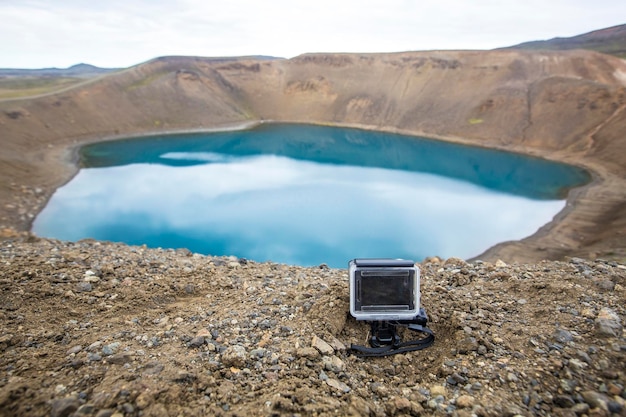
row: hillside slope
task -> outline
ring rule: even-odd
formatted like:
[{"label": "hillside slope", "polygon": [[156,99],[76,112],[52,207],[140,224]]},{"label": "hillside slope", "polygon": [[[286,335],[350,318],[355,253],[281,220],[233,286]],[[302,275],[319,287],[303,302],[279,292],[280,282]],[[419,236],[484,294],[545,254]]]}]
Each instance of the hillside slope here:
[{"label": "hillside slope", "polygon": [[82,143],[130,135],[236,127],[267,121],[300,122],[343,125],[400,132],[528,153],[586,166],[596,172],[596,182],[572,196],[568,207],[557,220],[526,241],[503,245],[483,256],[522,261],[561,257],[566,254],[625,256],[625,208],[626,194],[624,165],[626,118],[626,61],[589,51],[545,52],[504,51],[422,52],[387,54],[307,54],[288,60],[228,59],[175,57],[159,58],[60,93],[32,99],[0,102],[0,134],[3,150],[0,160],[0,220],[4,227],[26,230],[53,190],[71,177],[77,168],[70,163],[72,147]]},{"label": "hillside slope", "polygon": [[359,358],[346,351],[351,344],[367,343],[369,326],[349,316],[349,293],[346,269],[308,268],[192,254],[184,250],[161,250],[92,241],[66,243],[45,239],[0,241],[0,323],[0,417],[34,416],[297,416],[552,416],[623,416],[626,412],[626,342],[623,325],[626,314],[626,266],[615,262],[597,261],[541,262],[535,265],[512,265],[435,259],[422,263],[422,303],[431,318],[430,327],[437,337],[433,346],[425,350],[381,358]]},{"label": "hillside slope", "polygon": [[626,24],[602,29],[571,37],[563,38],[559,37],[548,40],[527,42],[510,47],[513,49],[536,50],[560,50],[583,49],[595,51],[613,55],[623,59],[626,58]]}]

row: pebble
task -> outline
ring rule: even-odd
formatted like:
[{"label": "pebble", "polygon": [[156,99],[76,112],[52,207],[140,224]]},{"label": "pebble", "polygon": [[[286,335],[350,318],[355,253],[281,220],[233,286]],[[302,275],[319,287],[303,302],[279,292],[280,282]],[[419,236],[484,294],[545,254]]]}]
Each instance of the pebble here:
[{"label": "pebble", "polygon": [[334,350],[332,346],[322,339],[320,338],[316,335],[314,335],[312,339],[311,345],[315,348],[323,355],[330,355],[334,353]]},{"label": "pebble", "polygon": [[581,416],[586,414],[589,412],[590,408],[588,404],[586,403],[577,403],[572,406],[571,409],[577,416]]},{"label": "pebble", "polygon": [[121,365],[129,363],[133,361],[133,355],[127,353],[124,353],[120,354],[113,354],[106,359],[107,362],[112,364]]},{"label": "pebble", "polygon": [[471,353],[469,352],[477,351],[479,347],[479,343],[475,337],[468,336],[461,340],[456,346],[459,353],[464,354]]},{"label": "pebble", "polygon": [[102,353],[103,355],[108,356],[112,355],[117,352],[120,346],[120,342],[113,342],[115,343],[108,344],[102,347]]},{"label": "pebble", "polygon": [[51,405],[50,417],[68,417],[77,410],[80,404],[77,398],[71,397],[65,398],[60,398],[52,400]]},{"label": "pebble", "polygon": [[325,382],[326,384],[335,389],[339,391],[344,393],[348,393],[351,391],[350,387],[346,384],[338,380],[329,378]]},{"label": "pebble", "polygon": [[221,355],[221,360],[224,365],[231,367],[235,367],[240,368],[244,366],[247,359],[247,354],[246,350],[243,346],[239,345],[234,345],[228,347]]},{"label": "pebble", "polygon": [[571,332],[567,330],[563,329],[557,329],[554,334],[553,337],[558,343],[565,343],[569,342],[573,340],[573,336]]},{"label": "pebble", "polygon": [[71,355],[78,353],[82,350],[82,346],[80,345],[76,345],[66,351],[66,353],[68,356]]},{"label": "pebble", "polygon": [[396,397],[391,401],[393,402],[393,406],[396,412],[403,412],[410,411],[412,407],[412,404],[410,400],[406,398],[402,397]]},{"label": "pebble", "polygon": [[464,394],[464,395],[459,396],[456,400],[456,405],[460,408],[468,408],[473,407],[474,403],[475,403],[475,399],[473,396]]},{"label": "pebble", "polygon": [[581,393],[584,400],[589,406],[591,408],[597,408],[608,409],[608,398],[603,394],[593,391],[585,391]]},{"label": "pebble", "polygon": [[320,355],[319,350],[316,349],[312,347],[305,347],[303,348],[299,348],[296,352],[297,356],[311,359],[315,359],[319,357]]},{"label": "pebble", "polygon": [[570,408],[574,406],[575,402],[573,398],[571,396],[567,395],[558,395],[554,397],[553,401],[558,407],[565,408]]},{"label": "pebble", "polygon": [[197,348],[205,344],[205,336],[196,336],[190,340],[188,345],[189,345],[190,348]]},{"label": "pebble", "polygon": [[81,282],[77,284],[75,290],[80,293],[83,292],[91,292],[93,289],[93,285],[89,282]]},{"label": "pebble", "polygon": [[339,357],[332,355],[334,356],[325,356],[321,359],[325,370],[330,371],[337,373],[345,370],[345,364]]},{"label": "pebble", "polygon": [[622,330],[623,330],[619,316],[611,309],[604,306],[600,311],[595,321],[596,328],[596,332],[599,336],[608,337],[620,337],[622,334]]}]

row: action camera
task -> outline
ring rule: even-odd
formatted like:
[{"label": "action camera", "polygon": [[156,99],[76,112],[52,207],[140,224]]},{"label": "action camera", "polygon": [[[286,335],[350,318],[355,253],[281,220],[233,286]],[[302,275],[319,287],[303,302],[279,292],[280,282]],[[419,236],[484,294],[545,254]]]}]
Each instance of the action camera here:
[{"label": "action camera", "polygon": [[350,286],[350,314],[358,320],[371,321],[411,320],[420,314],[420,271],[413,261],[398,259],[373,259],[355,259],[349,262]]},{"label": "action camera", "polygon": [[[352,344],[349,350],[360,357],[393,355],[427,348],[435,342],[435,334],[428,327],[428,317],[425,310],[420,305],[420,271],[413,261],[402,259],[371,258],[367,259],[354,259],[349,263],[350,283],[350,313],[356,319],[370,323],[369,341],[371,347]],[[404,328],[422,336],[414,340],[402,341],[402,332],[398,333],[398,328]]]}]

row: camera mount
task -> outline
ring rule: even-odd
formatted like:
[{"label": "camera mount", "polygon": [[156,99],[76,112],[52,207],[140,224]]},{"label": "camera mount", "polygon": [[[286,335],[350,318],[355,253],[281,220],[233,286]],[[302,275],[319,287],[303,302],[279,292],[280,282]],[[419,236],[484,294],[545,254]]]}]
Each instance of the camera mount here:
[{"label": "camera mount", "polygon": [[[370,338],[369,342],[371,347],[368,347],[352,344],[351,349],[356,356],[361,357],[379,357],[425,349],[433,344],[435,339],[434,333],[427,326],[428,317],[422,307],[419,314],[412,320],[380,321],[369,321],[371,328]],[[399,327],[404,327],[411,331],[421,333],[424,337],[402,343],[402,339],[397,331]]]},{"label": "camera mount", "polygon": [[[433,332],[427,326],[428,318],[425,311],[420,304],[420,269],[412,260],[381,258],[358,258],[349,262],[350,306],[350,313],[357,320],[369,322],[371,327],[370,340],[370,347],[352,345],[351,350],[358,356],[384,356],[423,349],[432,345],[435,339]],[[423,335],[422,337],[405,343],[398,333],[398,326]]]}]

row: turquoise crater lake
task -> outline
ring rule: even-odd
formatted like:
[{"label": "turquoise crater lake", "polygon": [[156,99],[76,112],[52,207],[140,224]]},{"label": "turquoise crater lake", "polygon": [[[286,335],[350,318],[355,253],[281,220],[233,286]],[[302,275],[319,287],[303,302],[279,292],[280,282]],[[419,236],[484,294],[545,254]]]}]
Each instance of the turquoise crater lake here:
[{"label": "turquoise crater lake", "polygon": [[580,168],[521,155],[407,136],[363,130],[295,124],[265,124],[249,130],[150,137],[104,142],[80,148],[80,171],[68,184],[58,189],[33,224],[33,232],[41,236],[73,241],[90,238],[167,248],[187,248],[200,254],[231,255],[256,260],[311,266],[324,263],[334,267],[344,267],[354,257],[399,257],[420,260],[428,256],[470,258],[500,242],[528,237],[564,208],[567,191],[590,181],[590,175]]}]

